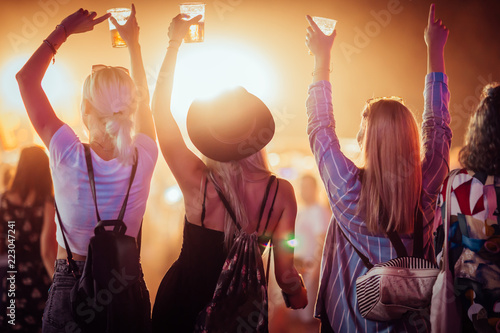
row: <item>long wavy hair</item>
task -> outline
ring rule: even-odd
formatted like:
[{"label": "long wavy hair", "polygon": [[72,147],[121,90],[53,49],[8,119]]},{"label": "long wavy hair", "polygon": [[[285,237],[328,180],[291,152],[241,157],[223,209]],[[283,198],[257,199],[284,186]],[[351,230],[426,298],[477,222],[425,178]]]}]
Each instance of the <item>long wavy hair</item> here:
[{"label": "long wavy hair", "polygon": [[368,101],[362,114],[365,126],[362,141],[362,148],[363,166],[360,173],[361,181],[361,192],[359,204],[359,210],[365,212],[367,228],[373,233],[377,233],[383,230],[407,234],[413,231],[416,208],[419,201],[422,186],[421,153],[421,144],[420,133],[414,116],[408,108],[397,98],[379,98]]},{"label": "long wavy hair", "polygon": [[115,148],[115,153],[118,159],[122,164],[129,165],[133,164],[135,152],[133,148],[133,117],[137,110],[136,87],[131,77],[122,69],[115,67],[106,67],[95,72],[88,76],[85,81],[83,87],[81,112],[83,116],[87,108],[87,103],[91,104],[93,111],[89,112],[88,123],[88,128],[94,130],[97,136],[109,136],[113,141]]},{"label": "long wavy hair", "polygon": [[[238,160],[226,162],[221,162],[205,157],[205,162],[208,169],[208,177],[214,184],[220,188],[230,204],[236,216],[238,222],[245,230],[250,222],[248,218],[247,210],[244,199],[245,197],[245,180],[244,176],[246,172],[255,172],[271,174],[270,168],[267,159],[267,155],[264,148],[259,151],[245,158]],[[237,230],[230,216],[226,211],[224,223],[225,243],[228,249],[231,245]]]},{"label": "long wavy hair", "polygon": [[9,193],[14,193],[19,195],[20,199],[24,202],[30,193],[35,192],[35,204],[42,204],[49,199],[53,197],[53,185],[50,170],[48,157],[43,148],[36,146],[33,146],[22,149],[19,160],[12,183],[9,189]]},{"label": "long wavy hair", "polygon": [[459,160],[463,167],[478,172],[483,172],[489,175],[500,175],[500,83],[493,83],[484,87],[481,98],[476,110],[471,118],[465,140],[465,145],[460,151],[459,156]]}]

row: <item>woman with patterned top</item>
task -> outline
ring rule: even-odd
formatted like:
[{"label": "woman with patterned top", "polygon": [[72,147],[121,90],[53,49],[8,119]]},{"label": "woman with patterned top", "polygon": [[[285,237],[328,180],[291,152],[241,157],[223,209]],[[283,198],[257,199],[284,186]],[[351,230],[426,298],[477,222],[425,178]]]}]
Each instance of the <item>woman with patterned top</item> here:
[{"label": "woman with patterned top", "polygon": [[[462,330],[466,332],[500,332],[500,326],[500,149],[500,84],[491,84],[484,88],[481,100],[470,122],[464,146],[460,152],[459,159],[463,167],[453,180],[451,198],[450,255],[450,267],[454,274],[456,299],[461,306]],[[435,226],[437,230],[436,245],[436,253],[441,251],[444,234],[442,226],[442,209],[446,206],[445,195],[448,179],[446,179],[443,186],[436,212]]]},{"label": "woman with patterned top", "polygon": [[[307,29],[306,44],[315,57],[315,68],[307,102],[309,141],[326,188],[333,214],[328,231],[323,252],[321,276],[315,315],[321,319],[323,332],[393,332],[430,331],[429,315],[414,312],[405,314],[401,319],[388,322],[374,321],[363,318],[358,308],[355,289],[355,279],[366,273],[367,269],[353,247],[354,246],[374,263],[385,262],[397,256],[385,232],[397,231],[409,254],[413,243],[413,229],[416,209],[419,205],[423,216],[423,248],[425,258],[430,259],[434,257],[432,242],[432,223],[436,199],[440,185],[447,174],[451,133],[449,126],[450,116],[448,111],[449,97],[444,61],[444,48],[449,32],[434,15],[434,5],[431,5],[428,22],[424,35],[428,50],[428,67],[424,92],[425,102],[422,127],[423,147],[420,141],[417,123],[412,113],[398,98],[380,98],[370,100],[364,108],[358,139],[365,165],[358,167],[342,153],[335,129],[332,101],[332,89],[329,79],[331,50],[336,32],[329,36],[324,35],[311,18],[307,17],[311,26]],[[425,154],[422,160],[420,151]]]},{"label": "woman with patterned top", "polygon": [[48,156],[41,147],[35,146],[22,149],[14,178],[11,186],[2,196],[0,203],[0,232],[2,239],[0,246],[0,253],[12,248],[8,246],[11,239],[15,238],[15,246],[14,257],[7,257],[14,260],[14,267],[9,267],[8,271],[16,271],[15,276],[16,287],[15,294],[15,321],[8,323],[11,319],[6,308],[12,298],[8,295],[9,285],[7,278],[10,274],[2,278],[2,286],[0,320],[4,332],[41,332],[42,316],[54,269],[57,247],[55,234],[53,189]]}]

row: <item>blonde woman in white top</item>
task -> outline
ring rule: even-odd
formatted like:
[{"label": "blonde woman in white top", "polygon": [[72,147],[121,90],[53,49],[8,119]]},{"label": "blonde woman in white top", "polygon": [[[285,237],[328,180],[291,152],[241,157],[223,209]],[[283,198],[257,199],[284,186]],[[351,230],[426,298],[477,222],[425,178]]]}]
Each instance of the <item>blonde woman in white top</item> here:
[{"label": "blonde woman in white top", "polygon": [[[92,73],[85,79],[81,108],[83,121],[89,132],[89,142],[94,168],[98,207],[102,219],[115,219],[125,196],[130,177],[132,166],[137,158],[137,173],[131,189],[124,221],[127,226],[127,234],[136,238],[145,209],[152,173],[158,155],[147,89],[147,85],[138,38],[139,29],[135,16],[135,9],[132,5],[132,13],[126,25],[120,26],[114,21],[120,34],[127,44],[131,60],[132,78],[124,68],[103,66],[93,66]],[[57,50],[71,35],[89,31],[108,18],[110,14],[97,17],[96,13],[80,9],[63,20],[43,42],[16,76],[24,103],[32,124],[44,143],[49,148],[55,195],[67,239],[75,260],[81,271],[87,255],[87,247],[97,221],[88,179],[83,145],[72,129],[57,117],[41,85],[43,77]],[[58,251],[53,284],[50,291],[43,318],[43,332],[64,332],[70,326],[74,328],[69,303],[69,293],[76,280],[69,271],[62,234],[58,223],[57,228]]]}]

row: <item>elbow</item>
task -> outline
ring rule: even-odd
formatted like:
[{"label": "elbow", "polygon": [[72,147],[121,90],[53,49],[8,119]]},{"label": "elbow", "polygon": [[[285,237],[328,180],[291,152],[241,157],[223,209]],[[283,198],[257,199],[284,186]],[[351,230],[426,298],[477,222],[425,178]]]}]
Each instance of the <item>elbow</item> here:
[{"label": "elbow", "polygon": [[16,73],[15,77],[17,81],[19,86],[21,87],[25,85],[28,81],[28,76],[23,67],[19,72]]}]

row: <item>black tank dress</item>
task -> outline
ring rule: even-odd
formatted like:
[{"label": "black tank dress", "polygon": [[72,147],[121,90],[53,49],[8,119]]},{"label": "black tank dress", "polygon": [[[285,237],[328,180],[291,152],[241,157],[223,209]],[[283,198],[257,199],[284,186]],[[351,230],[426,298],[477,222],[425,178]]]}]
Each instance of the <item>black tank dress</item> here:
[{"label": "black tank dress", "polygon": [[178,259],[171,267],[164,277],[159,287],[154,304],[152,316],[153,332],[193,332],[197,315],[212,298],[218,278],[227,255],[224,249],[224,232],[205,228],[203,225],[205,212],[206,183],[202,211],[202,227],[191,223],[185,218],[182,249]]},{"label": "black tank dress", "polygon": [[[224,248],[224,232],[205,228],[204,225],[207,182],[205,182],[204,197],[202,207],[201,222],[202,226],[192,224],[185,218],[182,249],[178,259],[167,272],[159,286],[152,312],[152,324],[154,333],[164,332],[189,333],[193,332],[198,314],[212,299],[222,268],[227,256],[227,252]],[[267,201],[273,176],[268,185],[261,206],[260,215],[261,220]],[[259,239],[263,251],[270,238],[265,236],[270,217],[270,213],[263,234]]]}]

